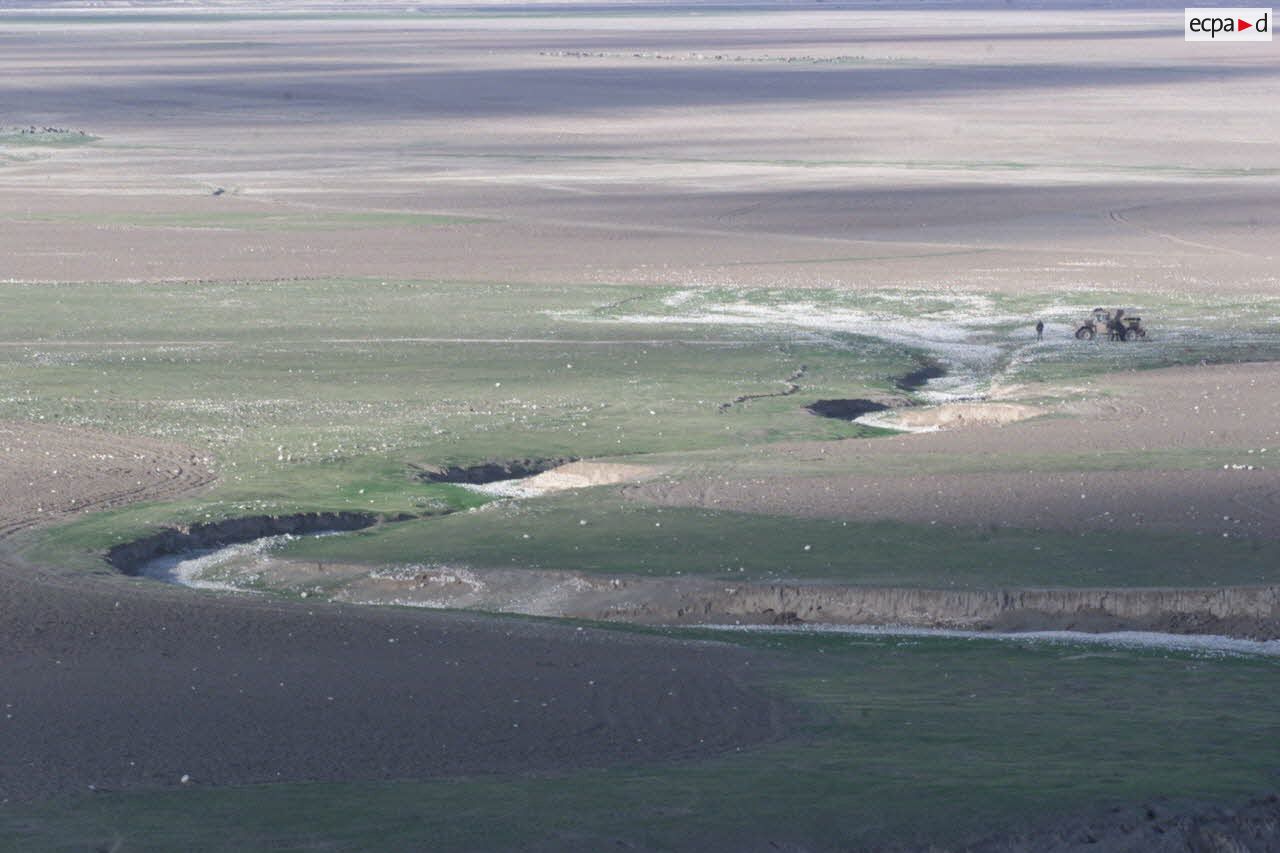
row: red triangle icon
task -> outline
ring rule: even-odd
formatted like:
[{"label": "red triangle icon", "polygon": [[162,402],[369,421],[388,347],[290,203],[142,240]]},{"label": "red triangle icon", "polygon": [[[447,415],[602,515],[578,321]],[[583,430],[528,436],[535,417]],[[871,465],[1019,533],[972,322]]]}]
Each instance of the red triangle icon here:
[{"label": "red triangle icon", "polygon": [[1251,28],[1252,24],[1243,20],[1244,19],[1238,19],[1238,30],[1243,31]]}]

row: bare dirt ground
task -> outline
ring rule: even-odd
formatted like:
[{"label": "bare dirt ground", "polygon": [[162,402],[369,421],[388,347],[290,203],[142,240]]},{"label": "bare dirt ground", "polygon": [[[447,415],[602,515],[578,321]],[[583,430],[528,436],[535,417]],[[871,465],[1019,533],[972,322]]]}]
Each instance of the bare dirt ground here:
[{"label": "bare dirt ground", "polygon": [[1003,833],[963,845],[930,846],[926,848],[888,848],[885,853],[1023,853],[1030,850],[1039,853],[1127,853],[1237,853],[1241,851],[1272,851],[1280,849],[1280,798],[1273,794],[1247,802],[1238,808],[1216,808],[1203,805],[1160,801],[1110,809],[1106,812],[1054,822],[1048,827],[1016,833]]},{"label": "bare dirt ground", "polygon": [[50,424],[0,422],[0,495],[0,540],[26,528],[63,519],[70,514],[103,510],[142,499],[157,500],[183,494],[214,481],[209,459],[193,450],[150,439],[118,436],[95,431]]},{"label": "bare dirt ground", "polygon": [[475,487],[478,491],[500,496],[531,497],[594,486],[619,484],[650,479],[658,475],[662,470],[651,466],[596,462],[583,460],[567,463],[528,477],[494,482],[487,485]]},{"label": "bare dirt ground", "polygon": [[[0,160],[0,244],[7,278],[27,281],[355,276],[742,286],[943,287],[994,290],[1085,288],[1154,292],[1251,293],[1275,283],[1277,155],[1271,116],[1256,101],[1279,74],[1266,45],[1185,44],[1178,10],[1023,9],[1009,14],[951,9],[910,12],[853,7],[852,11],[795,8],[689,16],[673,5],[671,15],[429,16],[384,19],[208,20],[132,26],[79,20],[13,22],[1,36],[0,113],[6,124],[65,126],[101,139],[78,147],[6,147]],[[477,223],[352,222],[351,213],[425,213],[480,217]]]},{"label": "bare dirt ground", "polygon": [[965,428],[999,426],[1044,415],[1044,410],[1031,406],[1011,403],[983,402],[945,404],[923,408],[909,408],[894,412],[892,418],[883,420],[885,425],[911,431],[951,430]]},{"label": "bare dirt ground", "polygon": [[[869,442],[830,442],[760,446],[738,465],[740,474],[730,464],[713,478],[700,475],[626,486],[623,493],[636,500],[673,506],[701,506],[752,512],[865,520],[878,519],[945,525],[1000,525],[1067,530],[1159,529],[1275,538],[1280,535],[1280,392],[1280,375],[1270,363],[1183,368],[1113,375],[1079,390],[1079,402],[1065,405],[1069,414],[984,428],[903,435]],[[968,473],[915,475],[908,472],[923,459],[942,459],[963,454],[989,458],[991,470]],[[1144,460],[1128,470],[1109,470],[1104,463],[1066,471],[1043,471],[1055,455],[1096,453],[1122,462],[1127,454]],[[1238,451],[1227,468],[1185,470],[1186,458],[1161,459],[1143,453],[1224,450]],[[877,468],[876,474],[838,473],[843,465]],[[785,471],[791,465],[799,474],[763,477],[762,471]]]},{"label": "bare dirt ground", "polygon": [[[544,770],[695,756],[779,735],[782,709],[749,689],[745,673],[750,657],[727,647],[614,636],[595,631],[461,616],[325,606],[307,608],[275,602],[202,596],[120,577],[74,577],[28,565],[0,538],[0,709],[0,803],[90,790],[177,786],[186,775],[197,784],[414,778],[479,772]],[[188,449],[80,430],[9,423],[1,425],[0,521],[7,535],[65,513],[175,495],[206,484],[211,476]]]}]

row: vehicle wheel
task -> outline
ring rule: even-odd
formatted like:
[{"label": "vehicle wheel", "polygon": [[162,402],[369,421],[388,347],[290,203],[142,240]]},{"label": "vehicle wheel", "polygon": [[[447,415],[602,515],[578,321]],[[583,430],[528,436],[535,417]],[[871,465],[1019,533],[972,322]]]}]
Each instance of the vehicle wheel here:
[{"label": "vehicle wheel", "polygon": [[1092,340],[1096,334],[1095,330],[1089,326],[1082,326],[1075,332],[1075,337],[1080,340]]}]

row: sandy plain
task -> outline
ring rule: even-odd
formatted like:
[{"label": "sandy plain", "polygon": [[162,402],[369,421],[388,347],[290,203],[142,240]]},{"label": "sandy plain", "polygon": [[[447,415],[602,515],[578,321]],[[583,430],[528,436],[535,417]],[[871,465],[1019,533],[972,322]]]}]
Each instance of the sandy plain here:
[{"label": "sandy plain", "polygon": [[[557,283],[625,282],[683,286],[913,288],[1013,293],[1065,289],[1217,296],[1276,292],[1280,164],[1275,111],[1259,107],[1280,77],[1268,44],[1226,48],[1182,42],[1180,8],[902,11],[871,5],[761,7],[691,18],[680,5],[619,17],[580,10],[541,18],[486,16],[494,7],[459,6],[421,17],[389,4],[353,21],[282,3],[218,6],[224,17],[188,16],[189,6],[149,20],[153,6],[3,5],[0,18],[0,125],[67,128],[97,137],[91,145],[0,145],[0,280],[10,282],[277,279],[348,276]],[[7,723],[0,731],[0,800],[44,797],[94,785],[111,788],[288,779],[391,778],[481,770],[542,769],[700,754],[777,736],[780,708],[748,688],[747,654],[705,645],[659,644],[678,672],[645,641],[467,617],[200,600],[117,578],[77,578],[5,555],[0,564]],[[634,486],[629,494],[645,502],[947,522],[1108,527],[1116,517],[1169,528],[1277,535],[1276,471],[1161,472],[1158,492],[1120,473],[1066,474],[1052,500],[1042,476],[1011,473],[911,478],[821,477]],[[1072,418],[852,444],[771,447],[760,453],[801,464],[829,454],[866,454],[891,464],[895,454],[1254,446],[1276,450],[1278,389],[1268,365],[1120,376],[1115,383],[1168,405],[1142,404],[1142,419],[1086,406]],[[44,513],[170,495],[209,482],[199,451],[30,423],[0,426],[0,438],[42,455],[39,467],[8,449],[0,461],[0,527],[28,527]],[[465,723],[423,693],[478,707],[510,707],[531,668],[556,707],[526,716],[476,715]],[[324,754],[311,746],[337,728],[357,734]],[[1074,496],[1103,483],[1109,497],[1087,506]],[[676,711],[656,705],[671,688],[690,699]],[[411,736],[421,730],[449,732],[443,741]],[[405,731],[397,742],[365,734]]]}]

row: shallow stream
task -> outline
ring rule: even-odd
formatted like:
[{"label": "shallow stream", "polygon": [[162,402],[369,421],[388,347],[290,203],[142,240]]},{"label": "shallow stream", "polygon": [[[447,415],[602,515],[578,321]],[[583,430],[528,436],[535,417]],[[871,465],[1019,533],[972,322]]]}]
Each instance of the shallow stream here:
[{"label": "shallow stream", "polygon": [[[294,534],[280,534],[217,548],[193,550],[160,556],[139,565],[137,575],[151,579],[194,588],[241,592],[253,592],[245,586],[234,583],[228,579],[250,580],[255,572],[255,566],[265,560],[269,560],[271,552],[302,537]],[[305,535],[316,537],[341,535],[352,531],[324,531]]]},{"label": "shallow stream", "polygon": [[702,627],[715,631],[790,634],[828,634],[832,635],[900,638],[905,640],[958,639],[1079,646],[1100,646],[1120,650],[1162,650],[1183,653],[1191,652],[1215,656],[1234,656],[1238,655],[1280,657],[1280,640],[1259,641],[1216,635],[1191,635],[1150,632],[1120,632],[1092,633],[1076,631],[1039,631],[1015,632],[975,631],[888,626],[810,624],[798,626],[742,625],[710,625]]},{"label": "shallow stream", "polygon": [[[1079,646],[1097,646],[1120,650],[1150,650],[1218,656],[1229,655],[1280,657],[1280,640],[1260,641],[1213,635],[1194,635],[1133,631],[1098,633],[1075,631],[1039,631],[1017,632],[920,628],[903,626],[810,624],[800,625],[709,625],[697,627],[715,631],[792,634],[817,634],[895,638],[908,642],[941,639],[957,639]],[[271,552],[301,537],[284,533],[215,549],[203,549],[159,557],[142,565],[138,573],[144,577],[194,588],[241,592],[252,592],[244,584],[255,579],[265,561],[271,560]],[[320,536],[341,535],[345,530],[305,535]]]}]

